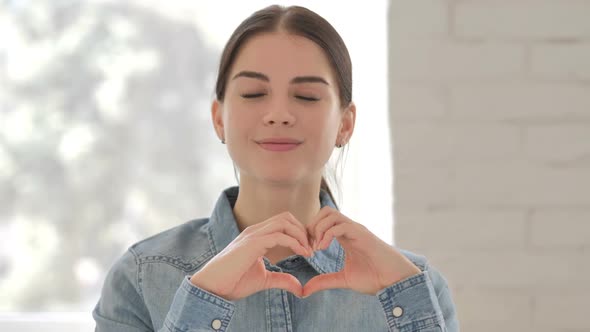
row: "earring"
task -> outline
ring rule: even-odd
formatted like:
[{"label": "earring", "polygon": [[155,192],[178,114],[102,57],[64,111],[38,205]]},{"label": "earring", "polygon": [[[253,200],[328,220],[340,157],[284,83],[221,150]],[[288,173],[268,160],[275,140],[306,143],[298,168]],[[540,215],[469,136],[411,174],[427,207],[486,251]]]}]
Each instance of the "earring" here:
[{"label": "earring", "polygon": [[223,138],[221,141],[222,144],[225,144],[225,140]]}]

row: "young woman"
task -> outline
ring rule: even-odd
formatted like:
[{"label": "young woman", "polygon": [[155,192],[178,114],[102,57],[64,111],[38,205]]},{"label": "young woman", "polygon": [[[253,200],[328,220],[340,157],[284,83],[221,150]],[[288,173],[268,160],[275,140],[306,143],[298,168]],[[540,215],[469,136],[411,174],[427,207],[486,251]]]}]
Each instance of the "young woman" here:
[{"label": "young woman", "polygon": [[351,62],[345,44],[331,25],[315,13],[304,8],[271,6],[251,14],[233,33],[223,51],[212,109],[213,126],[221,142],[225,143],[239,173],[239,186],[228,188],[221,193],[211,217],[191,221],[133,245],[112,268],[105,282],[101,298],[93,313],[99,331],[429,331],[459,331],[456,312],[446,280],[422,256],[396,248],[382,241],[365,227],[340,213],[322,174],[334,147],[340,148],[350,140],[355,125],[356,109],[352,99],[352,79]]}]

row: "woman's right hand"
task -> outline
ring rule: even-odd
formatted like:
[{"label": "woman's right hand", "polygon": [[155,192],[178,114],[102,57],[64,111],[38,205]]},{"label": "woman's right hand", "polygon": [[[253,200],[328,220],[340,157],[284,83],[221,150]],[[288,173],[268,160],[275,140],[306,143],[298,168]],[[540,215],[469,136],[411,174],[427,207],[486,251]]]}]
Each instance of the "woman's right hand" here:
[{"label": "woman's right hand", "polygon": [[263,222],[247,227],[231,243],[208,262],[197,272],[190,279],[194,285],[230,301],[238,300],[265,289],[276,288],[284,289],[300,297],[302,296],[302,285],[294,276],[286,273],[267,271],[262,257],[273,247],[282,246],[290,248],[293,252],[305,256],[311,256],[313,251],[309,243],[305,227],[288,211],[274,216]]}]

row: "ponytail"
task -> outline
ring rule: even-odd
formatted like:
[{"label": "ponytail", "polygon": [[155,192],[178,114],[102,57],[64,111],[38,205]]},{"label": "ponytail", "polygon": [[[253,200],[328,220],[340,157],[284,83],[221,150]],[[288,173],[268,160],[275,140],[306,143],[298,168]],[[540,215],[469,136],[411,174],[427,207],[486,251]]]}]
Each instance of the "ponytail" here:
[{"label": "ponytail", "polygon": [[322,176],[321,180],[321,184],[320,189],[325,191],[328,193],[336,208],[337,209],[339,209],[335,199],[324,177]]}]

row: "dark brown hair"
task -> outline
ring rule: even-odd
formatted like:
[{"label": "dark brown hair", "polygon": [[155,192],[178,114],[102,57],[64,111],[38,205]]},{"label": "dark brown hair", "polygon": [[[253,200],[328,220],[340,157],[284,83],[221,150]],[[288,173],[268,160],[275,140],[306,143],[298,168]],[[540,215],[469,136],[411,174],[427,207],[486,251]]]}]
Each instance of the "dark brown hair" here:
[{"label": "dark brown hair", "polygon": [[[341,108],[346,108],[352,101],[352,66],[350,56],[346,46],[341,37],[331,24],[318,14],[306,8],[298,6],[285,7],[277,5],[273,5],[255,12],[241,23],[230,37],[223,50],[219,67],[216,88],[216,98],[220,101],[224,101],[227,80],[234,60],[241,47],[247,40],[260,33],[282,31],[309,39],[322,48],[330,63],[337,82]],[[322,175],[321,184],[321,189],[326,190],[335,204],[337,204],[326,181]]]}]

